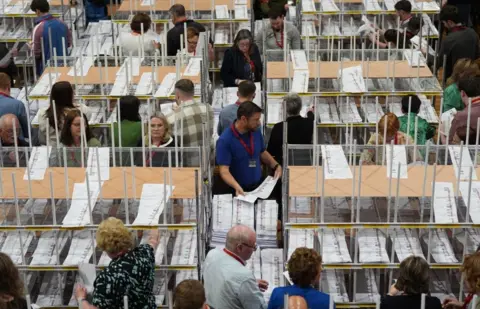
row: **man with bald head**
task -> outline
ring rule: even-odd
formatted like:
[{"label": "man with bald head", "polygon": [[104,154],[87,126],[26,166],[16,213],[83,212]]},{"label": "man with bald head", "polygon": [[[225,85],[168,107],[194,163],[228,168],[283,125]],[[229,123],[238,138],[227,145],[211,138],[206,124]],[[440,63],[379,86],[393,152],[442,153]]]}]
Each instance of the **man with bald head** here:
[{"label": "man with bald head", "polygon": [[304,298],[300,296],[290,296],[288,299],[288,309],[307,309],[308,307],[306,302]]},{"label": "man with bald head", "polygon": [[262,309],[267,307],[260,289],[265,290],[269,284],[261,279],[257,282],[251,270],[245,267],[246,262],[257,248],[256,241],[256,233],[250,228],[243,225],[236,225],[229,230],[226,239],[226,244],[224,249],[214,249],[209,252],[204,262],[204,285],[206,293],[207,303],[211,309]]}]

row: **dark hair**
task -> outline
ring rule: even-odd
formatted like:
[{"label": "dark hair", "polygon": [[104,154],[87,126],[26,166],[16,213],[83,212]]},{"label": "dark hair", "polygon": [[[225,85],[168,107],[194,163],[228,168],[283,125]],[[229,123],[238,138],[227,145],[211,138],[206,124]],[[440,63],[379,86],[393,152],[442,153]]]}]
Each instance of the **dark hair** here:
[{"label": "dark hair", "polygon": [[173,297],[174,304],[173,309],[201,309],[206,301],[205,291],[203,286],[200,281],[196,280],[188,279],[190,280],[185,280],[179,283],[175,289]]},{"label": "dark hair", "polygon": [[457,7],[452,5],[447,5],[443,7],[440,12],[440,21],[446,21],[444,22],[450,21],[454,22],[456,24],[461,22],[461,21]]},{"label": "dark hair", "polygon": [[460,91],[464,91],[469,98],[480,96],[480,77],[468,77],[470,78],[465,78],[460,80],[457,85],[458,85],[459,92]]},{"label": "dark hair", "polygon": [[276,7],[269,10],[268,15],[269,19],[276,19],[280,17],[284,17],[285,15],[285,10],[282,8],[276,8]]},{"label": "dark hair", "polygon": [[246,29],[243,29],[239,31],[235,37],[233,45],[233,49],[234,48],[238,50],[239,49],[238,45],[241,40],[243,40],[248,39],[250,43],[249,54],[252,53],[254,42],[252,35],[250,31]]},{"label": "dark hair", "polygon": [[251,96],[256,92],[256,88],[255,83],[249,80],[245,80],[239,84],[238,88],[238,92],[241,97],[245,98]]},{"label": "dark hair", "polygon": [[408,295],[418,295],[423,293],[428,294],[429,290],[429,265],[427,261],[423,258],[418,256],[409,256],[400,263],[399,271],[399,275],[397,281],[395,285],[398,290],[402,291]]},{"label": "dark hair", "polygon": [[141,13],[136,13],[132,19],[130,26],[132,31],[136,32],[137,33],[141,33],[142,31],[142,23],[143,25],[143,33],[147,32],[150,28],[152,22],[151,19],[148,14],[139,12]]},{"label": "dark hair", "polygon": [[30,9],[35,12],[38,10],[42,13],[46,13],[49,12],[50,7],[48,1],[46,0],[33,0],[30,5]]},{"label": "dark hair", "polygon": [[61,81],[55,83],[52,87],[50,95],[50,104],[46,112],[46,116],[48,119],[50,127],[55,128],[55,119],[54,106],[53,101],[55,102],[55,106],[57,119],[58,129],[60,129],[62,120],[64,117],[65,109],[75,108],[73,101],[74,97],[74,93],[72,85],[67,81]]},{"label": "dark hair", "polygon": [[0,88],[5,89],[11,87],[11,79],[9,75],[5,73],[1,72],[0,73]]},{"label": "dark hair", "polygon": [[256,113],[262,113],[263,111],[264,110],[254,103],[250,101],[245,101],[239,105],[239,107],[237,111],[237,119],[241,119],[242,115],[248,119],[254,115]]},{"label": "dark hair", "polygon": [[194,85],[192,81],[188,79],[179,79],[175,84],[175,89],[180,91],[184,93],[185,95],[194,96],[194,89],[195,91]]},{"label": "dark hair", "polygon": [[17,268],[16,266],[8,255],[0,251],[0,273],[2,274],[0,277],[0,293],[13,297],[15,299],[1,308],[15,308],[14,303],[18,302],[19,299],[23,298],[24,292],[24,287]]},{"label": "dark hair", "polygon": [[[71,110],[66,114],[64,123],[61,134],[60,141],[63,145],[67,146],[71,146],[74,142],[73,137],[71,131],[71,126],[76,117],[82,117],[82,113],[77,109],[73,109],[75,110]],[[88,120],[85,114],[83,114],[86,141],[88,142],[93,136],[88,123]]]},{"label": "dark hair", "polygon": [[401,102],[402,106],[402,112],[407,113],[408,113],[409,109],[409,105],[410,99],[411,98],[410,108],[410,112],[416,114],[420,111],[421,103],[421,101],[417,95],[408,95],[403,97]]},{"label": "dark hair", "polygon": [[136,122],[141,121],[141,116],[140,118],[139,112],[140,100],[136,97],[131,95],[127,95],[120,98],[120,109],[119,107],[120,113],[120,121],[127,120]]},{"label": "dark hair", "polygon": [[169,13],[176,17],[182,17],[186,16],[186,14],[185,7],[181,4],[175,4],[169,9]]},{"label": "dark hair", "polygon": [[476,142],[476,133],[474,129],[472,127],[468,128],[468,133],[467,131],[467,127],[468,126],[464,125],[457,128],[455,133],[462,142],[463,140],[464,144],[465,144],[467,140],[467,134],[468,136],[469,144],[475,144]]},{"label": "dark hair", "polygon": [[294,284],[304,288],[310,287],[318,275],[321,270],[322,259],[320,255],[313,249],[303,247],[295,249],[292,255],[288,261],[287,266],[288,272],[291,279]]},{"label": "dark hair", "polygon": [[407,0],[401,0],[397,2],[394,7],[396,11],[404,11],[408,13],[411,13],[412,8],[412,4]]},{"label": "dark hair", "polygon": [[407,30],[414,34],[415,36],[420,31],[421,21],[420,17],[416,16],[413,16],[409,21],[407,25]]},{"label": "dark hair", "polygon": [[[384,36],[386,42],[390,42],[395,43],[397,49],[398,48],[399,49],[404,47],[403,33],[398,33],[398,31],[394,29],[389,29],[385,31]],[[397,40],[397,34],[398,36],[398,43]]]}]

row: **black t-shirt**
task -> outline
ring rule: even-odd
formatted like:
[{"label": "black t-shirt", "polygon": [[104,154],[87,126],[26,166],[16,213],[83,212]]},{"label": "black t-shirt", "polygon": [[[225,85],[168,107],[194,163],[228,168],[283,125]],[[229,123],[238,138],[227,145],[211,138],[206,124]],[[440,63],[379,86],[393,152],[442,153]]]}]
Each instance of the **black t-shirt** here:
[{"label": "black t-shirt", "polygon": [[[421,309],[421,295],[405,295],[393,296],[387,295],[383,297],[380,305],[380,309]],[[443,309],[440,300],[436,297],[426,296],[425,303],[425,309]]]}]

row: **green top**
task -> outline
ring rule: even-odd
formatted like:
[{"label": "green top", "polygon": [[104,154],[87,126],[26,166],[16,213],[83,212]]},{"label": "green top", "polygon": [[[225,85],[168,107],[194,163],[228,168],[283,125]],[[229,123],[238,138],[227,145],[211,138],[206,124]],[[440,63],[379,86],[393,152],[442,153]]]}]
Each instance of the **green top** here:
[{"label": "green top", "polygon": [[[81,159],[81,149],[78,147],[73,147],[75,148],[68,149],[66,154],[67,156],[67,166],[70,167],[81,167],[82,164]],[[86,146],[89,147],[101,147],[101,143],[98,139],[93,137],[88,141]],[[88,165],[87,164],[88,152],[86,151],[94,151],[94,148],[86,148],[84,159],[84,166]],[[70,146],[65,146],[68,147],[72,147]]]},{"label": "green top", "polygon": [[115,143],[115,147],[137,147],[138,143],[141,139],[142,133],[141,127],[142,123],[140,121],[136,121],[122,120],[121,123],[121,146],[119,142],[118,123],[115,123],[113,129],[114,129]]},{"label": "green top", "polygon": [[460,111],[464,109],[464,104],[461,98],[460,92],[456,84],[455,83],[445,88],[443,98],[444,98],[443,107],[443,111],[441,112],[445,112],[453,108],[454,108],[458,111]]},{"label": "green top", "polygon": [[[414,113],[409,114],[398,117],[400,124],[400,131],[406,133],[410,136],[415,139],[415,127],[416,117],[418,120],[417,134],[416,141],[417,145],[425,145],[426,141],[432,138],[435,134],[435,128],[429,124],[426,120],[420,117]],[[408,121],[410,117],[410,125],[407,133]]]}]

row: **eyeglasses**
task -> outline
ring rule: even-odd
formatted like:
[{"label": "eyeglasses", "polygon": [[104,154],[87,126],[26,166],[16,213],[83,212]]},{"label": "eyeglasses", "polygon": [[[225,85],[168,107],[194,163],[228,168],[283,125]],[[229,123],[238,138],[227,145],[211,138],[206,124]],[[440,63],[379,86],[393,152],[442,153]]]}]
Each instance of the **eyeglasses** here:
[{"label": "eyeglasses", "polygon": [[251,246],[251,245],[244,243],[240,243],[243,245],[254,250],[255,251],[256,251],[258,247],[256,243],[254,246]]}]

